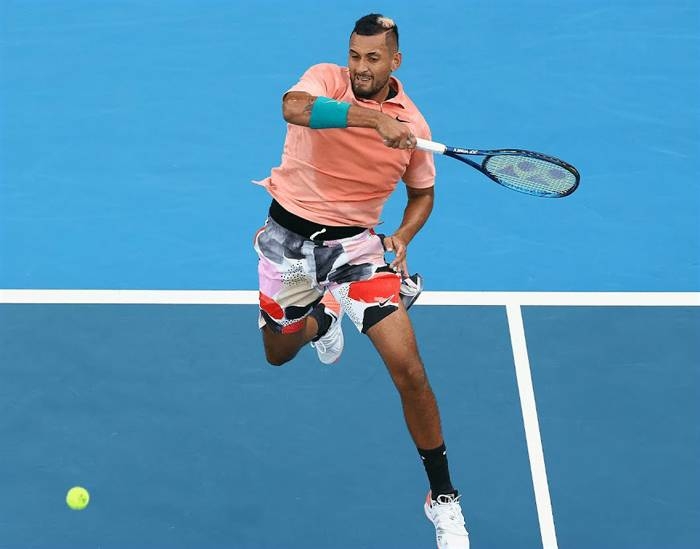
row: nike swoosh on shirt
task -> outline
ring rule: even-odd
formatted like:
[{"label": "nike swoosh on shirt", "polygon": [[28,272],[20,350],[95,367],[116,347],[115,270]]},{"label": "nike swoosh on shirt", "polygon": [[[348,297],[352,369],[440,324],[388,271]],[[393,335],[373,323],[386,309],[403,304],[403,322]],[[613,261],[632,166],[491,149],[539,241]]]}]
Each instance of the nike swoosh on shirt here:
[{"label": "nike swoosh on shirt", "polygon": [[388,305],[394,297],[395,294],[393,294],[385,300],[377,303],[379,307],[384,307]]}]

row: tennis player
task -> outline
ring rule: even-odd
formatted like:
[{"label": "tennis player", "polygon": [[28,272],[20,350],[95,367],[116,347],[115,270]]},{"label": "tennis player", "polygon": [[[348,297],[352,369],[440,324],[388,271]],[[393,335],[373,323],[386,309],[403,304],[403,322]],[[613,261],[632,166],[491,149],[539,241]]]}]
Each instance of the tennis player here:
[{"label": "tennis player", "polygon": [[[262,183],[272,197],[267,223],[255,235],[255,248],[259,256],[260,322],[267,361],[280,366],[293,358],[304,344],[312,343],[322,363],[335,363],[344,348],[340,318],[345,313],[362,333],[368,336],[383,360],[400,395],[407,426],[425,466],[430,489],[423,509],[436,528],[437,546],[442,549],[470,547],[458,495],[451,482],[438,407],[419,353],[412,325],[400,296],[402,273],[406,273],[406,248],[425,223],[433,207],[435,169],[432,155],[415,149],[416,137],[430,139],[430,128],[393,73],[401,64],[398,27],[391,19],[375,13],[359,18],[350,36],[348,67],[326,64],[313,65],[283,97],[283,115],[288,124],[281,164]],[[385,238],[375,232],[383,206],[401,179],[406,184],[407,202],[400,227]],[[394,252],[389,264],[385,259],[385,251]]]}]

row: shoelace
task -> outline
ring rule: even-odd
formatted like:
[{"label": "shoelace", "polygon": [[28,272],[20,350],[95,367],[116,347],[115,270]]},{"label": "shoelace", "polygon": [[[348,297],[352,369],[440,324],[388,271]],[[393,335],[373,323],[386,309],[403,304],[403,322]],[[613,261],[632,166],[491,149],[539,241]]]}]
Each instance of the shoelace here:
[{"label": "shoelace", "polygon": [[311,342],[311,347],[315,349],[317,348],[318,349],[322,352],[326,352],[328,349],[324,343],[323,343],[320,338],[319,340]]},{"label": "shoelace", "polygon": [[436,527],[445,532],[449,532],[461,535],[464,524],[464,520],[461,514],[461,507],[459,503],[460,496],[455,497],[450,495],[439,495],[432,505],[432,509],[435,510],[434,522]]}]

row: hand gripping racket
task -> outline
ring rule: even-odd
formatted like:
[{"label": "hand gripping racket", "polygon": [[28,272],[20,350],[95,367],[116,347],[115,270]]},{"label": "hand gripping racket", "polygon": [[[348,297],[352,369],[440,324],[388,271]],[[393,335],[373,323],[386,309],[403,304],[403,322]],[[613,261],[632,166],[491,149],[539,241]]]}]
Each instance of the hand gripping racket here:
[{"label": "hand gripping racket", "polygon": [[[484,150],[458,148],[423,139],[417,138],[416,148],[457,159],[475,168],[494,181],[512,190],[540,197],[559,198],[568,196],[576,190],[580,181],[580,174],[576,168],[560,159],[532,151],[512,149]],[[480,163],[470,157],[484,157]]]}]

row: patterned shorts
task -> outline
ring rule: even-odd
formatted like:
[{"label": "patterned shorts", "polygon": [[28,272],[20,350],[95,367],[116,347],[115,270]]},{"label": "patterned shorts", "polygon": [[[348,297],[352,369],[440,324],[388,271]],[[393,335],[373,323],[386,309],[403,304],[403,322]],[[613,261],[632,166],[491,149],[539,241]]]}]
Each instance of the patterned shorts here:
[{"label": "patterned shorts", "polygon": [[258,271],[259,277],[260,327],[267,325],[276,332],[291,333],[303,328],[305,318],[320,301],[326,291],[330,291],[357,328],[363,333],[398,308],[401,277],[388,266],[384,258],[384,250],[381,238],[370,229],[355,236],[338,240],[315,242],[288,230],[269,218],[265,226],[258,231],[254,240],[254,246],[259,258]]}]

